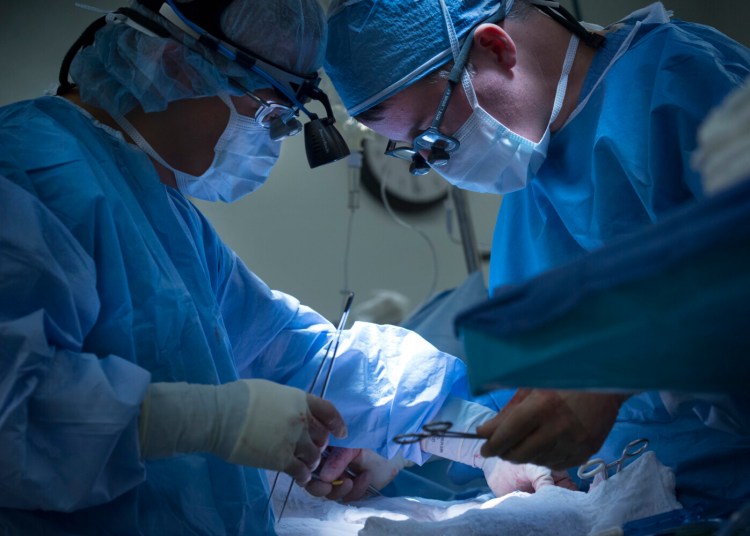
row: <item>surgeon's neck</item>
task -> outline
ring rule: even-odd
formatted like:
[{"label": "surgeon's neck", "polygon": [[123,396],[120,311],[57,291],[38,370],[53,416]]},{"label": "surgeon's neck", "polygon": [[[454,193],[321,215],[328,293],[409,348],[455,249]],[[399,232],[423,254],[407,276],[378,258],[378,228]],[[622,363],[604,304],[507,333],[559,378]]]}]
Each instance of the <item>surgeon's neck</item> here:
[{"label": "surgeon's neck", "polygon": [[[91,105],[82,101],[79,93],[77,89],[74,89],[68,93],[61,96],[84,110],[99,122],[121,133],[125,140],[129,143],[134,144],[133,140],[105,110]],[[160,182],[171,187],[176,188],[176,181],[173,172],[149,156],[157,172]],[[132,112],[128,114],[128,118],[132,123],[131,115],[140,115],[136,112]]]},{"label": "surgeon's neck", "polygon": [[74,89],[69,92],[61,96],[83,110],[84,110],[99,122],[111,128],[120,132],[129,140],[127,135],[112,118],[109,114],[102,109],[83,102],[77,89]]},{"label": "surgeon's neck", "polygon": [[[532,10],[524,20],[507,20],[507,28],[517,45],[519,51],[525,51],[528,71],[537,73],[539,83],[535,85],[545,93],[544,102],[552,103],[559,82],[566,53],[571,37],[571,32],[549,17],[537,10]],[[563,126],[577,106],[586,76],[597,51],[580,41],[568,80],[567,88],[561,110],[550,128],[553,133]]]}]

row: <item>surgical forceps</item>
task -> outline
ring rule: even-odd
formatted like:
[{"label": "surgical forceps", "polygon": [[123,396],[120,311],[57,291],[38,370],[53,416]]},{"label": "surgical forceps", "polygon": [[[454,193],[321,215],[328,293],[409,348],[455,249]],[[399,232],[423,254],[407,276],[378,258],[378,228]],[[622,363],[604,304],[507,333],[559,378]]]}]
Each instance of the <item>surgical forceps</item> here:
[{"label": "surgical forceps", "polygon": [[610,469],[614,469],[614,474],[618,473],[622,468],[628,459],[636,457],[646,450],[650,441],[645,438],[640,438],[634,440],[627,444],[623,450],[620,458],[608,464],[601,458],[595,458],[580,466],[577,472],[578,477],[583,480],[593,478],[599,473],[605,481],[609,476]]},{"label": "surgical forceps", "polygon": [[394,437],[393,441],[400,444],[409,444],[433,437],[456,438],[488,439],[475,433],[452,431],[453,422],[447,421],[439,421],[425,424],[422,427],[423,432],[417,433],[402,434]]},{"label": "surgical forceps", "polygon": [[[369,494],[375,496],[380,496],[382,495],[379,490],[372,485],[368,485],[366,489]],[[353,478],[359,476],[347,467],[343,472]],[[317,473],[322,466],[322,463],[312,475],[314,479],[324,482]],[[329,456],[328,450],[324,450],[321,454],[321,460],[327,460]],[[330,484],[337,485],[332,483]]]},{"label": "surgical forceps", "polygon": [[[349,292],[346,297],[342,313],[333,339],[328,344],[324,356],[308,391],[311,395],[314,390],[326,362],[328,362],[328,367],[319,398],[324,398],[328,387],[335,358],[336,358],[341,334],[345,326],[350,311],[354,296],[354,292]],[[279,523],[282,517],[293,487],[294,481],[291,481],[283,502],[277,521]],[[277,473],[270,491],[266,507],[268,511],[274,491],[281,473]],[[370,485],[367,489],[371,494],[380,495],[380,493],[377,489]],[[345,472],[352,477],[356,476],[352,471],[347,468]],[[323,459],[327,459],[327,454],[325,451],[321,454]],[[330,354],[330,362],[328,359]]]}]

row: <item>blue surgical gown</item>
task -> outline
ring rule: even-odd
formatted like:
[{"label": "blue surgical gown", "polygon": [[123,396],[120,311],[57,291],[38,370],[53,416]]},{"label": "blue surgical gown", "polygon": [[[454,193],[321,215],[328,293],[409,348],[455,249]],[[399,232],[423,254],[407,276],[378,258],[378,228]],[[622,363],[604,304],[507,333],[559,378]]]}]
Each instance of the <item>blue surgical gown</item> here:
[{"label": "blue surgical gown", "polygon": [[[211,455],[193,454],[146,462],[140,459],[137,427],[140,404],[149,382],[225,383],[241,378],[264,378],[307,390],[334,329],[328,321],[290,296],[269,289],[229,249],[193,205],[177,191],[160,183],[148,156],[59,96],[41,98],[0,108],[0,532],[14,534],[178,535],[273,534],[273,521],[265,511],[267,483],[263,471],[229,464]],[[374,448],[384,455],[395,454],[394,434],[418,430],[450,395],[467,396],[464,364],[436,350],[417,335],[395,327],[357,323],[343,335],[327,397],[337,404],[350,430],[344,445]],[[422,463],[421,452],[416,445],[403,454]]]},{"label": "blue surgical gown", "polygon": [[[750,52],[712,28],[680,21],[642,24],[626,52],[612,64],[613,57],[641,18],[664,8],[657,4],[638,15],[626,19],[609,33],[603,49],[597,52],[581,91],[581,102],[588,98],[580,112],[552,137],[546,161],[525,189],[505,196],[498,217],[492,247],[490,289],[520,282],[578,257],[613,240],[658,221],[676,207],[702,198],[699,174],[690,166],[690,157],[697,144],[696,132],[703,119],[730,91],[742,83],[750,71]],[[738,420],[737,415],[750,418],[748,399],[731,403],[740,413],[725,418],[735,425],[716,427],[709,404],[700,399],[680,404],[679,410],[667,411],[658,393],[643,393],[624,404],[614,428],[599,454],[608,460],[618,458],[625,444],[637,437],[648,437],[659,459],[676,470],[678,499],[687,507],[713,511],[750,497],[750,433]],[[501,406],[508,397],[500,391],[493,394]]]}]

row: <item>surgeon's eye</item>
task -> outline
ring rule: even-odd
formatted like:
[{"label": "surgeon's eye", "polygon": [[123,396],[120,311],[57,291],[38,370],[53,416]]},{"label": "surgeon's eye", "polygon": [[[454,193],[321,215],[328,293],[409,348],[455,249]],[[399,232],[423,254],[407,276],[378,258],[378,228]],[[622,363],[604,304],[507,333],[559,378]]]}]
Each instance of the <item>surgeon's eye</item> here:
[{"label": "surgeon's eye", "polygon": [[415,151],[412,144],[393,140],[389,140],[385,150],[386,155],[406,160],[411,160],[415,154]]},{"label": "surgeon's eye", "polygon": [[273,92],[274,94],[272,100],[278,103],[283,104],[291,108],[293,107],[293,104],[289,98],[282,92],[278,88],[273,88]]},{"label": "surgeon's eye", "polygon": [[256,120],[265,126],[269,126],[274,120],[281,119],[284,123],[295,115],[295,111],[287,105],[273,102],[267,102],[259,106],[255,116]]}]

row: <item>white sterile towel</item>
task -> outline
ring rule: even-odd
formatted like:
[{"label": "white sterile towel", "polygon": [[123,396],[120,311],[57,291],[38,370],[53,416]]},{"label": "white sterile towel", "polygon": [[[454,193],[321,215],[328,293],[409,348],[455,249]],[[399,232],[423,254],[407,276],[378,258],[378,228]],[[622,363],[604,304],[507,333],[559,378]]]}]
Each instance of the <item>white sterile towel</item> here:
[{"label": "white sterile towel", "polygon": [[581,536],[594,535],[630,521],[681,508],[674,496],[674,474],[657,460],[653,452],[647,452],[616,475],[598,483],[587,493],[552,487],[545,488],[534,494],[517,492],[498,498],[487,495],[470,500],[448,502],[406,497],[369,499],[350,505],[344,505],[311,497],[295,487],[281,522],[277,524],[278,535],[410,535],[468,535],[541,536],[550,535]]},{"label": "white sterile towel", "polygon": [[743,85],[729,94],[722,104],[711,112],[701,126],[698,133],[698,148],[692,156],[692,166],[700,172],[704,190],[707,195],[712,196],[738,183],[750,178],[750,78]]}]

